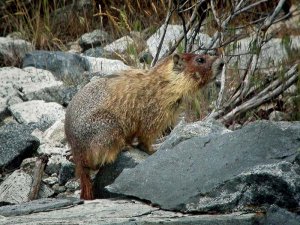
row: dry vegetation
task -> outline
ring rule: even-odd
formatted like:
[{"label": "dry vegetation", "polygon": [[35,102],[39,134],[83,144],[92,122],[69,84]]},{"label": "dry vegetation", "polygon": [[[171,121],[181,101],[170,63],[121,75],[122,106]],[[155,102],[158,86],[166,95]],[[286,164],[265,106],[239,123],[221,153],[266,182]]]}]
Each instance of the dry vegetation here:
[{"label": "dry vegetation", "polygon": [[65,49],[65,45],[69,42],[75,40],[83,34],[91,31],[95,29],[104,29],[110,33],[114,39],[127,34],[132,31],[141,31],[147,29],[153,32],[157,26],[159,26],[165,15],[166,9],[165,1],[142,1],[138,0],[134,1],[127,0],[117,1],[74,1],[75,5],[69,0],[34,0],[30,1],[18,0],[5,0],[0,2],[0,33],[2,37],[12,32],[18,32],[21,36],[35,45],[37,49]]},{"label": "dry vegetation", "polygon": [[[82,34],[99,28],[107,31],[113,39],[129,34],[133,31],[140,31],[144,40],[163,24],[166,28],[167,24],[183,24],[184,31],[178,42],[170,48],[169,54],[176,50],[188,52],[194,51],[203,52],[214,50],[222,54],[227,63],[232,56],[229,50],[237,48],[237,41],[245,37],[253,37],[252,45],[248,47],[251,54],[247,69],[241,69],[238,64],[234,66],[227,66],[222,76],[220,89],[206,90],[200,94],[198,100],[190,104],[189,119],[193,120],[206,117],[213,110],[208,117],[218,119],[229,125],[235,122],[243,123],[247,121],[259,118],[267,118],[271,111],[278,110],[290,112],[294,120],[300,118],[300,110],[299,97],[295,97],[292,109],[285,99],[285,89],[297,82],[298,76],[297,63],[299,66],[300,50],[290,49],[290,36],[295,35],[300,35],[300,3],[296,0],[165,0],[148,1],[134,0],[92,0],[88,1],[52,0],[5,0],[0,2],[0,33],[2,37],[12,32],[16,32],[25,39],[33,43],[36,49],[65,50],[68,42],[77,40]],[[288,53],[288,58],[275,68],[272,63],[263,71],[258,68],[257,64],[261,59],[260,52],[265,43],[276,37],[282,38],[282,42]],[[208,49],[202,46],[195,46],[197,34],[201,31],[213,37]],[[131,46],[128,50],[128,56],[120,55],[120,59],[130,64],[130,55],[136,55],[143,50],[143,44]],[[152,65],[155,64],[157,58],[153,57]],[[300,94],[298,81],[298,92]]]}]

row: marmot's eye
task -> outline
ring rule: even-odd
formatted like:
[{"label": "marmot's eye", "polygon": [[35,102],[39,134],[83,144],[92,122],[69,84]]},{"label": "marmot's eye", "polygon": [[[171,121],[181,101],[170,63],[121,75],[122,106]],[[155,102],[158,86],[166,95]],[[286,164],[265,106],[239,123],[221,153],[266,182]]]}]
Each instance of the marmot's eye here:
[{"label": "marmot's eye", "polygon": [[199,58],[197,58],[196,61],[197,63],[201,64],[205,63],[205,59],[201,57]]}]

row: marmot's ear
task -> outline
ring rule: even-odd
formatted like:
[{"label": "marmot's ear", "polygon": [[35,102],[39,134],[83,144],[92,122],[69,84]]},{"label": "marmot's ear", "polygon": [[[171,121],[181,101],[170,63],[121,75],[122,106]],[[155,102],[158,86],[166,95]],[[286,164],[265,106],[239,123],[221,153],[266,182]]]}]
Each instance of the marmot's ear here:
[{"label": "marmot's ear", "polygon": [[173,59],[174,65],[178,64],[178,63],[180,60],[181,59],[179,54],[175,53],[173,56]]},{"label": "marmot's ear", "polygon": [[183,71],[184,67],[184,62],[182,58],[179,54],[174,54],[173,57],[173,61],[174,65],[173,68],[174,70],[179,72]]}]

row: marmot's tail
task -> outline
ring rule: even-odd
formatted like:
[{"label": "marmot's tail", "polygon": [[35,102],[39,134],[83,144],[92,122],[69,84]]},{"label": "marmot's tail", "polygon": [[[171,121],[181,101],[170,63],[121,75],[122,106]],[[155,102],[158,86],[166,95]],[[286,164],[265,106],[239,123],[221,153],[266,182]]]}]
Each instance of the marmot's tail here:
[{"label": "marmot's tail", "polygon": [[80,197],[81,199],[90,200],[94,199],[93,192],[92,180],[91,179],[90,175],[89,171],[90,172],[88,168],[85,168],[83,167],[79,164],[80,165],[76,165],[76,172],[80,178],[81,192]]}]

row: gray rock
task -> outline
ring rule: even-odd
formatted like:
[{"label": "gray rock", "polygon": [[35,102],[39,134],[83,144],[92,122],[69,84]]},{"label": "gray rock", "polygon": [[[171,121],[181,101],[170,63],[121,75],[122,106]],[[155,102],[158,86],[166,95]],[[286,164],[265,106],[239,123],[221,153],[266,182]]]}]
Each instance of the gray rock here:
[{"label": "gray rock", "polygon": [[35,122],[39,122],[44,119],[51,121],[53,123],[58,120],[60,120],[64,118],[65,112],[63,106],[62,106],[55,102],[47,103],[41,100],[34,100],[32,101],[24,102],[13,105],[8,108],[16,120],[20,123],[29,124],[27,123]]},{"label": "gray rock", "polygon": [[300,197],[299,193],[300,187],[299,165],[293,163],[297,155],[300,144],[300,123],[272,123],[263,121],[254,123],[236,131],[217,136],[195,137],[179,143],[171,149],[162,149],[132,169],[124,170],[111,186],[106,187],[110,192],[132,196],[148,200],[164,209],[188,212],[206,212],[211,211],[226,212],[241,209],[246,209],[248,205],[257,206],[274,203],[284,207],[299,207]]},{"label": "gray rock", "polygon": [[284,225],[282,224],[291,225],[300,225],[300,215],[287,211],[286,209],[281,208],[277,207],[279,206],[273,205],[267,210],[266,217],[264,218],[263,225]]},{"label": "gray rock", "polygon": [[56,155],[65,155],[68,149],[66,145],[66,141],[64,129],[64,124],[62,120],[59,120],[54,123],[44,132],[41,131],[37,129],[32,132],[32,135],[38,138],[41,144],[40,145],[37,151],[39,154]]},{"label": "gray rock", "polygon": [[124,36],[124,37],[118,39],[113,42],[112,43],[105,46],[104,49],[105,50],[109,52],[114,52],[123,53],[127,50],[128,46],[132,45],[134,42],[132,38],[128,36]]},{"label": "gray rock", "polygon": [[[105,199],[90,201],[86,201],[85,204],[75,205],[77,202],[73,203],[66,199],[46,199],[31,202],[34,204],[29,203],[15,206],[5,206],[0,208],[0,214],[7,216],[7,217],[0,217],[0,223],[4,225],[11,225],[24,224],[33,225],[48,224],[97,225],[153,225],[155,224],[170,225],[194,224],[201,225],[259,225],[260,218],[253,213],[251,214],[239,213],[241,212],[223,215],[185,215],[181,213],[160,210],[137,201],[118,199]],[[30,215],[26,214],[34,213]],[[13,215],[19,215],[14,217]],[[62,208],[59,210],[55,209]],[[1,213],[1,208],[3,209]]]},{"label": "gray rock", "polygon": [[81,37],[79,41],[80,46],[84,49],[82,50],[86,50],[93,47],[94,48],[100,46],[104,45],[103,44],[108,42],[109,36],[107,32],[103,31],[98,29],[99,30],[95,30],[89,33],[83,34]]},{"label": "gray rock", "polygon": [[58,183],[58,177],[50,176],[52,177],[48,177],[44,179],[43,178],[43,182],[48,185],[53,186],[53,185]]},{"label": "gray rock", "polygon": [[288,119],[289,118],[288,114],[284,113],[286,112],[276,111],[272,111],[269,116],[269,120],[274,121],[284,121]]},{"label": "gray rock", "polygon": [[21,69],[14,67],[4,67],[0,69],[0,78],[1,76],[0,93],[1,97],[7,97],[12,95],[16,93],[16,89],[20,90],[24,95],[29,93],[38,91],[43,88],[49,87],[56,86],[61,84],[61,82],[55,80],[55,79],[51,72],[44,70],[31,67]]},{"label": "gray rock", "polygon": [[[4,67],[0,69],[0,76],[1,80],[0,85],[0,113],[6,110],[7,105],[6,103],[9,99],[11,97],[17,94],[21,95],[21,97],[37,92],[45,88],[61,85],[61,82],[55,80],[55,79],[51,72],[45,70],[39,69],[33,69],[32,67],[24,69],[21,69],[13,67]],[[9,104],[13,104],[12,100]]]},{"label": "gray rock", "polygon": [[[6,202],[10,203],[17,204],[24,202],[26,202],[30,199],[28,198],[30,191],[31,185],[33,181],[33,180],[32,176],[28,174],[21,170],[16,170],[3,182],[1,183],[0,188],[0,202]],[[48,187],[44,184],[42,182],[41,187],[41,188],[39,192],[38,198],[43,198],[51,196],[54,192]]]},{"label": "gray rock", "polygon": [[[66,207],[73,206],[79,204],[83,203],[82,202],[81,200],[69,198],[70,199],[54,199],[46,198],[44,199],[40,199],[28,202],[25,202],[21,204],[8,206],[0,207],[0,215],[7,217],[17,216],[21,215],[25,215],[46,211],[55,210]],[[15,220],[12,218],[7,218],[8,222],[10,220]],[[0,221],[1,223],[1,218]],[[36,222],[38,221],[37,219]]]},{"label": "gray rock", "polygon": [[39,146],[39,140],[35,137],[30,134],[35,127],[11,123],[8,124],[1,127],[0,128],[0,169],[7,168],[15,168],[19,166],[24,158],[30,157],[36,151]]},{"label": "gray rock", "polygon": [[83,55],[85,56],[94,57],[103,57],[104,53],[104,52],[103,48],[99,47],[94,47],[96,48],[91,48],[85,51],[84,51]]},{"label": "gray rock", "polygon": [[9,37],[0,37],[0,66],[14,66],[19,65],[22,59],[26,53],[33,50],[34,48],[32,44],[24,40],[11,38]]},{"label": "gray rock", "polygon": [[183,141],[189,139],[193,137],[200,137],[221,135],[225,133],[231,132],[231,131],[224,127],[221,123],[214,120],[210,121],[206,122],[200,121],[192,123],[187,124],[183,122],[180,122],[172,131],[165,141],[161,144],[160,149],[165,149],[174,147],[174,146]]},{"label": "gray rock", "polygon": [[130,68],[129,66],[125,65],[122,61],[118,60],[109,59],[103,58],[98,58],[85,56],[86,60],[90,63],[91,68],[89,72],[91,74],[97,72],[101,74],[103,76],[107,76],[112,75],[122,70],[125,70]]},{"label": "gray rock", "polygon": [[144,52],[140,53],[139,58],[139,62],[142,63],[150,64],[152,62],[153,58],[154,57],[150,54],[152,53],[150,53],[146,51],[147,52]]},{"label": "gray rock", "polygon": [[73,97],[77,92],[79,87],[75,86],[71,86],[59,85],[57,86],[47,87],[37,91],[28,93],[23,95],[22,98],[27,101],[38,100],[42,100],[46,102],[56,102],[64,106],[67,106]]},{"label": "gray rock", "polygon": [[[159,59],[169,50],[170,46],[175,43],[178,39],[183,30],[182,26],[180,25],[168,25],[164,39],[161,50],[159,55]],[[157,52],[157,48],[159,44],[163,33],[164,27],[165,26],[161,26],[147,41],[147,43],[149,50],[154,58]]]},{"label": "gray rock", "polygon": [[20,166],[21,169],[25,171],[32,171],[34,170],[37,158],[38,157],[34,157],[30,158],[25,158],[22,162]]},{"label": "gray rock", "polygon": [[80,189],[80,185],[78,181],[72,180],[68,181],[65,185],[65,186],[68,190],[73,192]]},{"label": "gray rock", "polygon": [[[212,38],[208,35],[204,33],[198,33],[195,39],[195,42],[193,48],[192,46],[193,52],[194,50],[196,54],[203,54],[203,52],[210,48],[210,44],[212,40]],[[208,50],[207,53],[210,54],[215,55],[216,53],[216,51],[214,50]]]},{"label": "gray rock", "polygon": [[131,149],[133,150],[122,152],[114,163],[106,166],[102,167],[96,176],[94,180],[94,196],[97,198],[107,198],[117,196],[113,194],[108,192],[104,189],[104,187],[112,183],[119,175],[124,169],[129,168],[133,168],[137,165],[145,160],[149,155],[141,151],[135,149]]},{"label": "gray rock", "polygon": [[70,179],[75,177],[75,167],[74,163],[67,161],[66,161],[62,163],[59,173],[58,180],[59,185],[63,185]]},{"label": "gray rock", "polygon": [[66,158],[64,156],[60,155],[51,155],[47,164],[47,168],[46,166],[45,171],[48,175],[50,175],[54,173],[59,174],[59,172],[61,168],[62,164],[66,162]]},{"label": "gray rock", "polygon": [[61,186],[58,184],[54,184],[52,187],[52,188],[56,194],[58,194],[62,193],[66,191],[66,187],[65,186]]},{"label": "gray rock", "polygon": [[[263,45],[260,56],[260,59],[264,60],[258,60],[257,68],[268,68],[272,66],[276,66],[285,60],[288,56],[288,52],[286,47],[283,43],[281,38],[273,38]],[[233,65],[238,61],[239,63],[239,68],[243,69],[247,69],[247,63],[251,56],[250,51],[251,53],[251,45],[253,45],[253,38],[250,37],[237,41],[237,48],[232,51],[232,55],[238,55],[238,57],[234,57],[230,60],[230,64]],[[295,36],[291,36],[291,42],[290,49],[299,49],[299,44],[300,37]],[[256,50],[252,50],[252,52],[254,51]]]},{"label": "gray rock", "polygon": [[76,54],[69,53],[56,51],[32,51],[34,52],[27,53],[23,60],[22,68],[28,67],[32,67],[44,69],[50,71],[55,75],[57,79],[62,80],[70,84],[79,84],[86,80],[82,75],[85,71],[89,71],[90,67],[89,63],[85,58],[80,56]]}]

